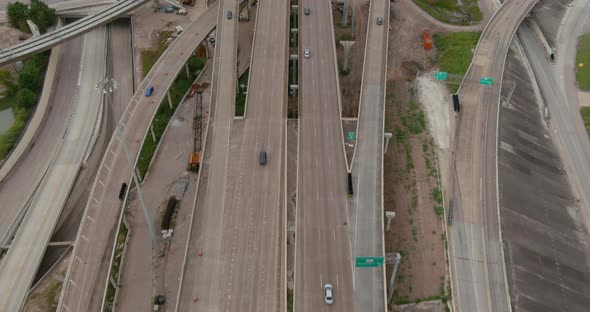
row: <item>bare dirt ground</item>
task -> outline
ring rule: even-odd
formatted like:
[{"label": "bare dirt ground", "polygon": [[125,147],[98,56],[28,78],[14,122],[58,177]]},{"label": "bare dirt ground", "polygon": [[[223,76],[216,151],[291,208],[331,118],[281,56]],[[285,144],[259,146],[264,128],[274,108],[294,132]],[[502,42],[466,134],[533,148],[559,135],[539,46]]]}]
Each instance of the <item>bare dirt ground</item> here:
[{"label": "bare dirt ground", "polygon": [[[432,299],[434,303],[395,307],[393,311],[442,311],[446,300],[447,268],[445,255],[446,239],[442,217],[442,208],[440,190],[438,185],[437,156],[440,138],[433,139],[430,133],[442,127],[425,116],[431,108],[420,103],[417,97],[412,95],[413,83],[417,72],[432,69],[436,61],[436,49],[428,51],[423,49],[421,37],[423,29],[428,28],[432,33],[444,31],[429,22],[407,5],[399,2],[392,3],[392,14],[390,27],[385,131],[393,133],[384,162],[384,183],[385,209],[395,211],[396,215],[389,230],[385,236],[386,252],[399,252],[402,257],[396,281],[393,303],[400,304]],[[388,267],[387,277],[391,276],[391,268]]]},{"label": "bare dirt ground", "polygon": [[23,309],[23,312],[52,312],[56,310],[61,290],[62,283],[68,267],[71,254],[71,248],[57,263],[50,274],[50,275],[43,279],[36,285],[34,287],[30,293]]},{"label": "bare dirt ground", "polygon": [[[369,11],[369,1],[363,0],[356,3],[354,43],[350,50],[349,69],[349,73],[345,75],[340,74],[340,85],[342,100],[342,117],[358,117],[358,107],[360,99],[360,92],[362,77],[367,25],[367,19]],[[335,27],[334,25],[335,38],[337,42],[346,34],[351,34],[352,28],[349,26],[345,28],[341,26],[342,14],[338,9],[343,6],[333,6],[332,9]],[[336,47],[338,64],[340,70],[343,62],[343,46],[337,43]],[[350,26],[350,18],[348,21]]]}]

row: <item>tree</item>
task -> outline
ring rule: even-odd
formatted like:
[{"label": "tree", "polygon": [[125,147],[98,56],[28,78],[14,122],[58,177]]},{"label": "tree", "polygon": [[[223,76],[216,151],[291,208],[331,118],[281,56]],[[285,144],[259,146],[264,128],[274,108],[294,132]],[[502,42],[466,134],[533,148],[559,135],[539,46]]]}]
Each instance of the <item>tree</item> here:
[{"label": "tree", "polygon": [[21,31],[25,31],[30,32],[28,30],[28,26],[26,22],[29,12],[29,8],[27,5],[20,2],[17,2],[8,4],[7,11],[8,16],[10,24],[14,27],[20,29]]},{"label": "tree", "polygon": [[27,62],[22,72],[20,73],[18,83],[20,88],[25,88],[31,90],[37,90],[41,82],[40,75],[38,68],[36,67],[34,63]]},{"label": "tree", "polygon": [[46,33],[47,29],[55,24],[56,20],[56,10],[51,8],[43,2],[39,0],[31,0],[31,3],[28,9],[28,18],[35,23],[38,27],[41,33]]},{"label": "tree", "polygon": [[14,79],[8,70],[0,70],[0,84],[4,85],[5,89],[4,94],[7,96],[11,96],[15,94],[17,89],[17,85],[15,83]]},{"label": "tree", "polygon": [[20,88],[16,95],[16,103],[18,107],[23,108],[28,110],[34,106],[36,102],[36,94],[32,91],[31,90],[24,88]]}]

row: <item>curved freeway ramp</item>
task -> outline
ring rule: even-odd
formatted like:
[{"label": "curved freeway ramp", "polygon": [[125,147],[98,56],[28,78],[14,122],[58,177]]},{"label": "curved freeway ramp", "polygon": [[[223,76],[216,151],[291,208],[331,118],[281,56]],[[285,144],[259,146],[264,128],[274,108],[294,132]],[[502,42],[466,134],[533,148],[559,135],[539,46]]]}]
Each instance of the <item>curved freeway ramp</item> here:
[{"label": "curved freeway ramp", "polygon": [[[509,0],[504,3],[492,18],[482,34],[469,70],[460,88],[460,97],[462,101],[462,107],[455,143],[455,159],[457,178],[452,196],[454,205],[454,222],[450,230],[451,245],[450,252],[455,311],[510,311],[510,301],[505,273],[498,205],[497,180],[497,133],[500,92],[505,62],[510,44],[519,25],[538,0]],[[494,79],[493,85],[487,86],[478,84],[481,77],[490,77]]]},{"label": "curved freeway ramp", "polygon": [[[131,175],[118,135],[114,134],[110,141],[99,169],[85,210],[80,229],[78,233],[71,263],[66,276],[59,304],[58,311],[98,311],[102,300],[113,242],[109,237],[116,224],[121,211],[121,201],[117,198],[122,182],[128,182]],[[165,99],[166,93],[190,56],[216,25],[218,5],[214,4],[194,22],[178,37],[158,60],[141,84],[128,105],[120,121],[130,153],[137,160],[143,139],[160,103]],[[149,86],[154,86],[155,90],[151,97],[144,97],[144,91]]]},{"label": "curved freeway ramp", "polygon": [[21,60],[32,54],[38,53],[49,49],[75,37],[82,35],[98,27],[114,20],[120,16],[128,13],[140,7],[151,0],[125,0],[119,1],[105,10],[78,20],[53,32],[44,34],[38,37],[33,38],[22,43],[9,48],[0,50],[0,66],[9,63]]}]

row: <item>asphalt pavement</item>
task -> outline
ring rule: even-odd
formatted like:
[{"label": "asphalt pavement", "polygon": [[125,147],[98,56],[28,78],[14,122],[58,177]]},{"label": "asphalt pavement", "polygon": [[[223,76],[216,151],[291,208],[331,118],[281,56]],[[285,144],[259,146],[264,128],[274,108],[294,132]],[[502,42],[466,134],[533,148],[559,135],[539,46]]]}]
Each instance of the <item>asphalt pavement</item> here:
[{"label": "asphalt pavement", "polygon": [[[346,206],[347,190],[347,171],[343,143],[338,81],[334,43],[333,21],[330,1],[303,1],[299,3],[301,13],[303,8],[310,7],[310,15],[300,15],[299,78],[299,124],[297,200],[295,270],[295,290],[294,297],[295,311],[356,311],[356,305],[353,287],[352,252],[349,237],[349,224]],[[332,284],[334,288],[334,305],[327,305],[324,301],[324,284]],[[303,49],[309,49],[310,53],[309,59],[303,56]]]},{"label": "asphalt pavement", "polygon": [[[384,113],[388,45],[389,1],[385,0],[371,1],[370,6],[363,72],[357,142],[352,171],[355,183],[355,232],[353,244],[353,252],[355,257],[384,257],[383,226],[383,179]],[[354,272],[355,280],[355,292],[358,311],[386,311],[385,266],[378,268],[355,268]],[[383,24],[378,26],[376,22],[377,17],[383,17]]]},{"label": "asphalt pavement", "polygon": [[[457,311],[510,311],[510,302],[505,274],[504,257],[500,236],[497,184],[497,124],[501,85],[507,52],[515,32],[521,21],[539,0],[513,1],[505,2],[491,19],[481,36],[470,67],[459,92],[462,104],[462,108],[455,141],[455,166],[457,177],[452,195],[454,206],[454,221],[449,233],[451,246],[450,251],[454,304]],[[481,85],[479,79],[483,77],[493,77],[492,86]]]},{"label": "asphalt pavement", "polygon": [[[286,127],[288,20],[289,4],[283,1],[268,1],[259,3],[253,49],[245,119],[233,119],[235,88],[227,87],[235,84],[236,34],[235,24],[227,23],[226,12],[233,1],[229,1],[220,13],[217,44],[215,64],[218,68],[217,80],[213,80],[216,93],[214,120],[209,128],[205,158],[195,210],[178,311],[206,310],[211,311],[285,311],[285,296],[284,281],[286,277],[284,264],[285,232],[285,169]],[[267,164],[259,165],[259,159],[261,150],[267,153]]]},{"label": "asphalt pavement", "polygon": [[[61,295],[58,311],[98,311],[102,302],[102,296],[94,296],[95,293],[102,293],[106,284],[106,270],[114,241],[108,239],[120,214],[121,204],[118,195],[122,182],[129,183],[130,171],[118,136],[116,132],[112,137],[100,167],[84,213],[74,249],[71,263],[64,281],[64,289]],[[182,74],[186,60],[214,27],[218,5],[214,5],[188,27],[171,45],[164,53],[140,85],[127,107],[121,119],[124,134],[132,159],[137,159],[141,143],[146,135],[150,123],[159,105],[166,97],[166,90],[170,87],[177,74]],[[144,91],[149,86],[153,86],[155,90],[151,97],[144,97]]]}]

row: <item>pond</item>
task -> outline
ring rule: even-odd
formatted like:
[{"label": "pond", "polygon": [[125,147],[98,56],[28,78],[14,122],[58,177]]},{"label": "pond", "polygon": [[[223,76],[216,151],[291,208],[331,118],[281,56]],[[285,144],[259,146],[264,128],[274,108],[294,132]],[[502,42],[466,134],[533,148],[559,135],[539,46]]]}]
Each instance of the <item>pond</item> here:
[{"label": "pond", "polygon": [[1,110],[0,111],[0,135],[4,134],[12,125],[14,122],[14,114],[11,107]]}]

